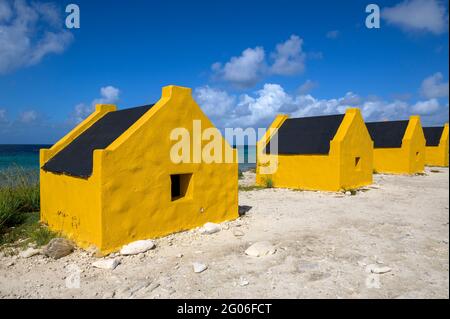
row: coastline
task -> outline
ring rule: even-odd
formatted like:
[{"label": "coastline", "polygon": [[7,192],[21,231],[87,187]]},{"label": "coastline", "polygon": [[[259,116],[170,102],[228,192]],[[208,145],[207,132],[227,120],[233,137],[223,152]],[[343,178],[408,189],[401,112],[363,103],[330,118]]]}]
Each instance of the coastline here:
[{"label": "coastline", "polygon": [[[0,171],[10,168],[19,167],[28,170],[34,170],[38,171],[39,167],[39,149],[51,147],[51,144],[0,144]],[[251,146],[237,146],[239,159],[239,169],[243,172],[256,168],[256,146],[249,145]]]}]

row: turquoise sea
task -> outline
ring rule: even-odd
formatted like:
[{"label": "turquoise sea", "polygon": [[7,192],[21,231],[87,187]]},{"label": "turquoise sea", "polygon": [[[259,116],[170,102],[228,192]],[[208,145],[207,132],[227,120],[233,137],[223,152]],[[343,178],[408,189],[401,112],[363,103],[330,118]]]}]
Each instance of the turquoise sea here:
[{"label": "turquoise sea", "polygon": [[51,145],[46,145],[28,144],[24,145],[6,144],[0,144],[0,170],[18,166],[27,169],[34,169],[38,170],[39,166],[39,149],[43,148],[47,148]]},{"label": "turquoise sea", "polygon": [[239,161],[239,168],[241,171],[245,171],[256,167],[256,146],[247,145],[245,146],[237,146]]},{"label": "turquoise sea", "polygon": [[[24,145],[4,144],[0,144],[0,170],[2,170],[18,166],[23,168],[37,171],[39,167],[39,149],[49,147],[52,145],[46,145],[30,144]],[[239,162],[239,168],[244,171],[255,167],[256,154],[256,150],[255,146],[238,146]]]}]

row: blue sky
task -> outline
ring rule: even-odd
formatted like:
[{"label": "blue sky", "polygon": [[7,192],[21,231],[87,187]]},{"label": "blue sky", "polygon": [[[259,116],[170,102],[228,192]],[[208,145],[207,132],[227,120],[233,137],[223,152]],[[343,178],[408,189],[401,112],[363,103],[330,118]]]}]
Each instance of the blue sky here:
[{"label": "blue sky", "polygon": [[[288,113],[295,117],[343,112],[347,106],[361,107],[366,120],[404,119],[411,114],[421,114],[424,125],[437,125],[448,121],[448,2],[439,0],[353,1],[166,1],[102,1],[98,0],[60,1],[28,1],[0,0],[0,143],[53,143],[89,113],[96,102],[115,103],[122,109],[158,101],[162,86],[173,84],[191,87],[198,103],[219,127],[266,127],[277,113]],[[81,24],[79,29],[67,29],[64,24],[66,6],[75,2],[80,8]],[[381,9],[381,24],[379,29],[367,29],[365,5],[375,2]]]}]

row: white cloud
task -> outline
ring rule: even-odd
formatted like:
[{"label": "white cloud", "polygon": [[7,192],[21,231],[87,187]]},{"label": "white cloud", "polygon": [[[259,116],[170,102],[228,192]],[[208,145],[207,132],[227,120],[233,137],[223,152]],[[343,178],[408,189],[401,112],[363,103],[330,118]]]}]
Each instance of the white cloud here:
[{"label": "white cloud", "polygon": [[30,111],[25,111],[19,114],[19,121],[23,123],[29,123],[33,122],[37,120],[38,116],[37,112],[33,110],[28,110]]},{"label": "white cloud", "polygon": [[101,97],[97,99],[95,99],[92,103],[92,105],[99,104],[112,104],[118,101],[119,99],[120,90],[112,86],[105,86],[107,87],[103,87],[100,89],[100,93]]},{"label": "white cloud", "polygon": [[0,74],[4,74],[12,71],[18,68],[34,65],[40,62],[46,55],[53,54],[57,54],[63,52],[71,42],[73,38],[72,34],[64,28],[58,9],[52,4],[45,4],[33,3],[29,4],[24,0],[17,0],[12,3],[4,0],[0,0]]},{"label": "white cloud", "polygon": [[345,112],[346,107],[350,106],[343,103],[345,100],[350,98],[351,92],[348,92],[344,97],[332,99],[318,99],[309,94],[305,95],[297,95],[295,98],[295,110],[289,113],[294,117],[315,116],[331,114],[341,113]]},{"label": "white cloud", "polygon": [[308,80],[303,83],[298,89],[298,92],[301,94],[305,94],[311,92],[314,88],[318,87],[318,82],[313,81],[308,79]]},{"label": "white cloud", "polygon": [[51,3],[46,3],[32,2],[31,5],[36,12],[41,15],[41,18],[50,25],[54,27],[60,27],[62,23],[62,19],[60,14],[59,11],[60,10],[55,4]]},{"label": "white cloud", "polygon": [[50,122],[46,114],[30,109],[17,113],[14,117],[9,115],[8,111],[4,109],[0,109],[0,143],[27,144],[35,144],[52,143],[65,134],[72,127],[73,123]]},{"label": "white cloud", "polygon": [[409,108],[408,104],[404,101],[396,100],[389,102],[381,100],[369,100],[362,103],[361,108],[363,115],[367,121],[382,121],[400,119],[405,119],[409,114],[408,110]]},{"label": "white cloud", "polygon": [[238,87],[246,88],[255,85],[262,77],[265,72],[265,54],[264,49],[260,47],[245,49],[239,57],[233,57],[223,66],[219,63],[213,64],[212,69],[224,80],[229,82]]},{"label": "white cloud", "polygon": [[289,114],[293,117],[315,116],[344,113],[348,107],[359,107],[366,121],[377,121],[403,119],[407,119],[410,115],[417,114],[421,115],[424,123],[441,124],[448,118],[448,106],[442,105],[435,98],[410,104],[400,100],[386,101],[376,97],[363,98],[351,91],[341,97],[329,99],[320,99],[308,94],[289,94],[279,84],[265,84],[262,89],[254,92],[237,96],[222,90],[212,88],[208,86],[196,89],[196,99],[199,104],[218,127],[266,127],[272,122],[276,115],[282,113]]},{"label": "white cloud", "polygon": [[440,106],[438,100],[436,99],[429,99],[431,100],[423,101],[419,101],[411,107],[412,112],[421,115],[431,115],[435,113],[439,110]]},{"label": "white cloud", "polygon": [[356,106],[360,105],[362,102],[362,98],[356,94],[352,92],[348,92],[343,96],[345,97],[340,98],[339,101],[341,105]]},{"label": "white cloud", "polygon": [[272,64],[270,66],[266,59],[265,49],[261,47],[249,48],[245,49],[240,56],[234,57],[224,64],[217,62],[212,65],[211,68],[216,78],[230,83],[237,88],[248,88],[252,87],[266,76],[273,75],[292,75],[304,72],[306,55],[302,50],[303,40],[296,35],[292,35],[287,41],[276,45],[275,51],[270,54]]},{"label": "white cloud", "polygon": [[296,35],[292,35],[287,41],[276,46],[276,51],[272,55],[274,62],[271,67],[271,73],[279,75],[292,75],[300,73],[304,71],[305,65],[305,54],[302,49],[303,40]]},{"label": "white cloud", "polygon": [[70,122],[79,123],[81,122],[88,116],[92,113],[94,109],[92,105],[87,105],[83,103],[80,103],[75,106],[73,114],[71,114],[70,118]]},{"label": "white cloud", "polygon": [[287,108],[293,103],[292,99],[279,84],[264,84],[263,89],[257,91],[254,97],[246,94],[241,97],[237,107],[248,109],[249,114],[234,120],[233,122],[237,124],[245,124],[248,126],[256,125],[262,122],[273,120],[273,115],[279,113],[283,107]]},{"label": "white cloud", "polygon": [[12,15],[12,11],[9,4],[4,0],[0,0],[0,23],[4,21],[6,21],[10,19]]},{"label": "white cloud", "polygon": [[7,109],[0,109],[0,128],[8,130],[8,133],[14,134],[20,131],[20,132],[33,131],[37,127],[42,127],[46,126],[50,130],[51,124],[46,121],[46,117],[37,111],[32,109],[27,110],[20,112],[13,118],[7,116]]},{"label": "white cloud", "polygon": [[434,98],[449,97],[449,82],[443,82],[443,77],[442,73],[438,72],[423,80],[421,86],[420,91],[423,96],[427,98]]},{"label": "white cloud", "polygon": [[382,11],[381,16],[386,20],[388,24],[396,25],[406,31],[415,31],[430,32],[436,34],[441,34],[448,31],[448,15],[446,7],[441,1],[435,0],[406,0],[392,7],[384,8]]},{"label": "white cloud", "polygon": [[75,106],[74,111],[70,116],[69,121],[75,123],[79,123],[82,121],[94,111],[96,104],[114,104],[119,100],[120,90],[112,86],[108,86],[100,88],[100,97],[93,100],[90,104],[80,103]]},{"label": "white cloud", "polygon": [[338,30],[334,30],[327,32],[326,37],[329,39],[337,39],[340,35],[340,31]]},{"label": "white cloud", "polygon": [[42,59],[45,56],[52,53],[58,54],[63,52],[71,41],[73,36],[67,32],[62,32],[57,34],[52,32],[46,32],[29,54],[28,59],[28,65],[33,65],[39,63]]},{"label": "white cloud", "polygon": [[202,106],[202,110],[211,118],[219,118],[231,111],[233,106],[235,105],[235,97],[229,95],[227,92],[212,88],[208,86],[196,88],[194,92],[196,101]]}]

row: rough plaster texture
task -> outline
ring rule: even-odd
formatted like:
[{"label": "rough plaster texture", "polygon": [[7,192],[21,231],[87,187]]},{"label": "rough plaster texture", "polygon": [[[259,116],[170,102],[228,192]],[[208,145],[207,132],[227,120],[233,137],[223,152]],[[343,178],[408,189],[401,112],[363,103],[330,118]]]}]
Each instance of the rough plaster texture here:
[{"label": "rough plaster texture", "polygon": [[[198,120],[203,129],[215,127],[192,98],[190,89],[173,86],[163,87],[162,98],[114,142],[104,149],[94,151],[92,176],[87,179],[55,174],[41,170],[41,220],[49,225],[51,229],[61,232],[75,241],[82,247],[95,246],[105,253],[111,252],[132,241],[157,237],[203,225],[207,222],[220,222],[238,217],[238,170],[237,163],[173,163],[170,157],[170,150],[175,142],[170,140],[170,134],[173,128],[185,128],[192,134],[194,120]],[[98,106],[94,113],[59,142],[50,149],[41,151],[41,166],[78,135],[109,111],[114,111],[114,106]],[[171,193],[171,174],[193,174],[187,192],[183,198],[172,200]],[[223,157],[228,150],[237,159],[235,151],[222,137]],[[202,149],[209,142],[201,140]]]},{"label": "rough plaster texture", "polygon": [[[265,185],[267,179],[271,179],[275,187],[281,187],[298,189],[335,191],[355,188],[372,183],[373,159],[373,145],[359,109],[352,108],[347,110],[343,120],[335,136],[330,142],[330,151],[328,155],[272,155],[261,152],[272,136],[270,131],[257,143],[257,174],[256,181],[258,185]],[[272,174],[262,174],[262,168],[275,161],[278,163],[278,169]],[[287,116],[279,115],[269,128],[273,129],[272,135],[283,123]]]},{"label": "rough plaster texture", "polygon": [[374,170],[379,173],[404,174],[412,174],[424,172],[425,158],[425,139],[421,125],[419,116],[411,116],[400,148],[375,148],[373,157],[374,163]]},{"label": "rough plaster texture", "polygon": [[425,164],[431,166],[449,166],[449,125],[450,124],[446,123],[443,130],[440,141],[438,146],[425,146]]}]

